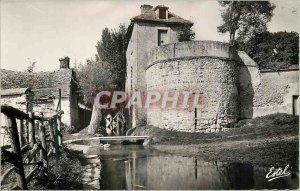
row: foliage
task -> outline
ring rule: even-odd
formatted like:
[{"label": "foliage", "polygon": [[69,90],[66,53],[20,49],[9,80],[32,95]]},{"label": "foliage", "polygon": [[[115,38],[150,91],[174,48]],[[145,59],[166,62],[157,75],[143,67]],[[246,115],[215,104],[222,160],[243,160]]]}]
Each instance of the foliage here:
[{"label": "foliage", "polygon": [[[82,176],[84,168],[80,163],[80,156],[76,155],[68,150],[63,148],[59,162],[57,164],[55,157],[53,156],[49,158],[49,169],[41,167],[39,172],[35,176],[33,180],[28,183],[28,188],[31,190],[47,190],[54,189],[58,190],[65,189],[78,189],[76,190],[82,189]],[[9,176],[1,186],[1,189],[7,190],[12,187],[15,186],[16,180],[14,173],[11,173]],[[1,164],[1,172],[3,173],[12,166],[10,163]],[[25,165],[25,174],[27,174],[31,171],[30,166]]]},{"label": "foliage", "polygon": [[77,77],[81,91],[81,95],[83,99],[86,103],[91,104],[93,103],[93,99],[99,91],[103,90],[104,89],[109,89],[114,87],[114,78],[116,78],[116,74],[112,71],[111,71],[109,63],[98,60],[99,61],[93,60],[87,60],[87,64],[85,65],[80,65],[76,68],[75,68],[77,76]]},{"label": "foliage", "polygon": [[54,189],[59,190],[68,189],[82,189],[82,181],[83,167],[80,163],[77,156],[64,148],[61,153],[61,156],[58,162],[58,164],[53,156],[49,162],[49,169],[43,168],[37,175],[35,180],[29,183],[29,188],[34,189]]},{"label": "foliage", "polygon": [[108,63],[108,70],[115,75],[113,77],[112,79],[114,84],[116,84],[118,88],[124,88],[125,86],[125,82],[126,60],[126,46],[127,42],[126,35],[127,30],[124,24],[120,24],[118,29],[110,30],[107,28],[103,29],[101,39],[102,40],[98,41],[96,46],[98,55],[96,56],[96,60],[100,60],[104,62]]},{"label": "foliage", "polygon": [[247,43],[240,43],[238,49],[243,50],[249,54],[251,58],[252,58],[257,62],[260,69],[272,69],[274,70],[287,68],[292,65],[298,65],[299,61],[299,34],[296,32],[289,32],[283,31],[285,32],[278,32],[274,33],[266,32],[254,35]]},{"label": "foliage", "polygon": [[29,65],[26,71],[30,73],[33,72],[36,65],[36,62],[35,61],[31,61],[28,57]]},{"label": "foliage", "polygon": [[127,30],[125,25],[121,24],[118,29],[110,30],[107,28],[103,29],[101,37],[101,40],[98,41],[96,46],[97,52],[96,58],[87,60],[85,65],[80,64],[75,68],[77,76],[81,91],[81,96],[86,104],[93,104],[93,99],[99,91],[104,90],[119,89],[123,89],[125,86],[126,57],[126,44],[127,42],[125,36]]},{"label": "foliage", "polygon": [[[219,1],[220,4],[224,9],[221,15],[224,22],[218,27],[218,32],[223,33],[230,33],[230,43],[235,45],[235,41],[244,42],[251,38],[254,34],[259,33],[265,32],[267,29],[267,24],[271,19],[273,15],[273,11],[276,6],[267,1]],[[235,37],[237,33],[237,38]]]},{"label": "foliage", "polygon": [[179,42],[186,41],[190,41],[194,39],[195,39],[195,33],[191,28],[189,25],[183,25],[180,29],[178,35],[177,33],[178,40]]}]

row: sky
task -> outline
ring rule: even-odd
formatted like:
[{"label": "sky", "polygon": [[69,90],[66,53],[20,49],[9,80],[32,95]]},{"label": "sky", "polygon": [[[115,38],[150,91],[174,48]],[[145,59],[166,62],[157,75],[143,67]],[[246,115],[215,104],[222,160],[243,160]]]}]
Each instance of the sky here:
[{"label": "sky", "polygon": [[[73,68],[75,63],[85,63],[86,59],[94,58],[96,51],[95,45],[100,38],[102,30],[106,27],[111,28],[117,28],[120,23],[129,24],[132,17],[140,14],[140,5],[145,4],[149,4],[155,6],[161,4],[167,5],[170,11],[184,18],[194,22],[194,30],[196,34],[196,40],[205,40],[228,41],[228,34],[221,34],[217,32],[217,28],[222,22],[220,14],[221,8],[217,1],[213,0],[166,0],[162,1],[150,0],[65,0],[1,0],[1,68],[19,71],[25,71],[31,62],[36,62],[35,71],[44,71],[55,70],[59,68],[59,63],[58,59],[65,56],[69,56],[71,60],[70,64]],[[271,0],[276,6],[272,20],[268,25],[269,31],[273,32],[280,31],[295,31],[299,32],[299,0],[288,0],[284,1],[276,0]]]}]

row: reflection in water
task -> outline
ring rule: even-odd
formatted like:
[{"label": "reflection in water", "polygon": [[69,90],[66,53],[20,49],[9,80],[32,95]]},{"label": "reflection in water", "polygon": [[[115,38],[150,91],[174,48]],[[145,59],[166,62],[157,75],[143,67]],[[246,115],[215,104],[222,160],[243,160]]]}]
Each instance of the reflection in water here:
[{"label": "reflection in water", "polygon": [[159,153],[144,149],[136,145],[129,146],[118,146],[109,151],[102,153],[103,167],[101,185],[101,189],[128,189],[132,190],[137,189],[194,189],[264,189],[276,188],[280,189],[287,188],[297,188],[298,184],[298,175],[294,179],[290,176],[269,182],[264,178],[269,168],[264,168],[250,164],[238,163],[207,162],[195,157],[186,157]]}]

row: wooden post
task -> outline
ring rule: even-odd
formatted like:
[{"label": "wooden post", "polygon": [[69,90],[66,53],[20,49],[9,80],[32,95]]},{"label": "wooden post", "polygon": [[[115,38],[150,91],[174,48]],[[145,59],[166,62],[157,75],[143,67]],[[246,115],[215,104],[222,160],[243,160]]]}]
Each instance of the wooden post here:
[{"label": "wooden post", "polygon": [[54,141],[54,136],[53,125],[53,121],[51,120],[49,120],[48,124],[49,122],[49,130],[51,142],[50,146],[51,145],[54,152],[55,152],[54,147],[55,149],[55,146],[53,142],[51,141]]},{"label": "wooden post", "polygon": [[26,144],[29,144],[29,120],[27,119],[25,120],[24,121],[25,125],[24,123],[25,127],[25,140]]},{"label": "wooden post", "polygon": [[58,141],[60,147],[62,144],[61,129],[61,112],[60,114],[61,108],[61,89],[59,89],[59,103],[58,108],[59,114],[57,118],[57,126],[59,134]]},{"label": "wooden post", "polygon": [[17,124],[18,128],[19,138],[20,143],[20,147],[24,146],[25,142],[24,137],[24,120],[22,119],[20,120],[18,120],[18,126]]},{"label": "wooden post", "polygon": [[6,120],[8,123],[7,125],[9,128],[11,143],[12,153],[16,154],[15,155],[15,157],[16,163],[14,164],[15,168],[17,182],[17,186],[22,190],[26,190],[28,189],[27,186],[26,179],[24,171],[22,155],[21,151],[19,138],[16,120],[15,117],[10,117]]},{"label": "wooden post", "polygon": [[58,139],[58,143],[60,147],[62,144],[61,129],[61,118],[60,113],[57,117],[57,125]]},{"label": "wooden post", "polygon": [[[29,112],[29,121],[28,119],[29,123],[29,143],[32,148],[33,148],[34,144],[36,143],[35,136],[35,127],[34,118],[34,114],[33,112]],[[34,162],[32,163],[36,162],[36,156],[33,156],[33,158],[31,162]],[[34,166],[32,166],[31,169],[34,169]]]},{"label": "wooden post", "polygon": [[[30,144],[29,139],[29,119],[28,119],[25,121],[26,125],[25,123],[26,127],[26,143],[29,144]],[[32,109],[32,104],[28,102],[26,102],[26,112],[29,116],[29,113],[32,111],[33,107]]]},{"label": "wooden post", "polygon": [[40,119],[39,130],[39,138],[40,138],[43,149],[44,150],[40,150],[40,159],[43,163],[45,167],[48,167],[47,150],[46,137],[45,132],[45,128],[43,120],[43,116],[41,120]]},{"label": "wooden post", "polygon": [[54,128],[55,132],[54,136],[55,146],[55,154],[57,162],[60,156],[59,145],[59,139],[57,138],[59,138],[57,124],[56,116],[53,121]]},{"label": "wooden post", "polygon": [[29,117],[30,119],[28,120],[29,126],[29,143],[32,147],[36,142],[35,137],[35,125],[33,117],[34,119],[34,113],[32,112],[29,113]]}]

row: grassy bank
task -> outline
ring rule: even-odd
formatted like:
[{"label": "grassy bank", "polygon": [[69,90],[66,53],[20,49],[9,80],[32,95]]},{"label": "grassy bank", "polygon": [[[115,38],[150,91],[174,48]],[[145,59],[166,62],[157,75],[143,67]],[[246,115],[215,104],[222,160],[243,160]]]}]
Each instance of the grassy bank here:
[{"label": "grassy bank", "polygon": [[[49,158],[49,169],[41,168],[34,178],[28,184],[28,190],[49,190],[53,189],[55,190],[74,189],[82,189],[82,178],[83,168],[80,163],[77,156],[72,152],[66,149],[62,149],[61,156],[58,162],[56,160],[54,156]],[[16,179],[14,173],[11,173],[9,176],[1,186],[1,188],[6,190],[12,188],[16,183]],[[8,163],[6,163],[1,165],[1,174],[12,165]],[[30,170],[29,166],[25,166],[25,174],[29,174]]]},{"label": "grassy bank", "polygon": [[171,131],[151,126],[137,128],[134,133],[136,135],[149,135],[151,138],[152,146],[156,149],[166,152],[189,156],[199,156],[207,160],[250,162],[265,166],[272,165],[291,164],[294,168],[298,168],[298,138],[299,122],[298,117],[286,114],[275,114],[253,119],[242,120],[235,124],[234,127],[218,133],[194,133]]}]

